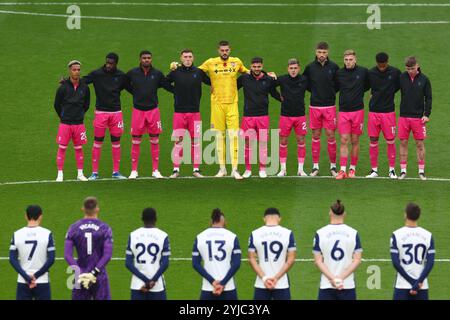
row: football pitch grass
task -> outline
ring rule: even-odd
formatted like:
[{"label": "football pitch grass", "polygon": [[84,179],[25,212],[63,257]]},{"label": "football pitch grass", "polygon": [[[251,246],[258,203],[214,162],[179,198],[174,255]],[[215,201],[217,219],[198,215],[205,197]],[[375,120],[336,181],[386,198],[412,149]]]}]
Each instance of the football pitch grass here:
[{"label": "football pitch grass", "polygon": [[[0,101],[2,108],[0,179],[0,257],[7,257],[12,232],[24,225],[24,207],[35,202],[44,208],[43,226],[53,231],[56,243],[56,257],[63,257],[64,236],[70,224],[81,217],[80,208],[84,197],[94,195],[99,198],[102,219],[112,227],[114,236],[114,259],[108,266],[113,299],[129,299],[130,275],[123,262],[128,233],[140,226],[140,213],[145,206],[154,206],[158,212],[158,226],[169,234],[173,259],[165,275],[169,299],[198,299],[202,280],[191,266],[190,258],[194,237],[207,226],[211,210],[219,206],[226,215],[229,228],[238,235],[245,258],[249,233],[262,224],[263,210],[270,206],[278,207],[282,214],[282,224],[293,230],[297,241],[299,260],[289,272],[293,299],[316,299],[320,275],[312,261],[312,242],[315,230],[328,223],[328,206],[338,198],[344,202],[348,213],[347,223],[359,231],[364,251],[363,258],[376,260],[364,261],[356,273],[358,299],[391,299],[395,274],[389,258],[389,236],[403,224],[403,209],[408,201],[419,202],[424,212],[419,224],[434,234],[438,260],[429,278],[431,299],[449,299],[450,237],[450,181],[401,181],[356,179],[343,181],[307,178],[265,179],[254,178],[244,181],[225,179],[202,179],[111,181],[19,184],[13,185],[4,182],[53,180],[56,176],[56,136],[58,121],[52,105],[59,77],[66,73],[65,63],[74,58],[81,60],[84,74],[102,65],[106,52],[115,51],[120,55],[119,68],[126,72],[137,65],[140,49],[152,50],[154,67],[166,72],[170,61],[177,59],[180,50],[190,46],[194,51],[197,65],[216,54],[217,40],[226,39],[232,43],[232,55],[239,57],[248,67],[251,57],[258,55],[265,59],[265,69],[284,75],[287,59],[298,56],[303,66],[314,58],[314,45],[323,39],[330,43],[332,60],[342,66],[342,52],[350,47],[357,51],[359,65],[373,67],[376,52],[385,51],[390,54],[391,64],[402,69],[404,56],[417,54],[423,71],[430,79],[433,87],[433,108],[428,130],[426,169],[427,177],[450,179],[447,162],[450,158],[447,104],[449,100],[447,62],[449,24],[432,22],[449,20],[450,7],[381,6],[381,21],[405,22],[401,24],[382,25],[381,30],[368,30],[365,24],[348,25],[352,22],[365,22],[368,16],[365,6],[323,6],[315,1],[307,1],[312,6],[193,6],[81,5],[81,14],[96,18],[82,19],[81,30],[67,30],[65,17],[5,14],[2,10],[32,13],[65,15],[66,6],[42,5],[0,5],[0,35],[2,42]],[[159,94],[162,122],[160,170],[166,176],[172,172],[170,159],[173,101],[171,95],[161,90]],[[50,272],[53,299],[69,299],[67,263],[58,259]],[[122,97],[125,125],[122,147],[121,171],[126,176],[130,171],[130,136],[131,96],[123,92]],[[17,276],[6,259],[0,259],[0,299],[14,299]],[[252,299],[255,276],[248,263],[244,260],[236,276],[239,299]],[[89,141],[85,148],[85,175],[90,173],[94,95],[85,121]],[[369,168],[368,139],[366,130],[362,137],[357,175],[365,175]],[[106,137],[100,165],[100,176],[109,178],[111,171],[110,143]],[[149,142],[143,139],[139,173],[149,177],[151,170]],[[381,289],[368,289],[367,284],[369,266],[379,266],[381,273]],[[210,111],[208,87],[204,87],[201,109],[204,130],[208,129]],[[288,174],[296,173],[296,144],[292,138],[289,145]],[[72,149],[68,149],[64,178],[73,179],[76,175]],[[271,128],[277,128],[280,103],[270,100]],[[411,140],[408,177],[417,177],[415,150]],[[380,173],[385,176],[387,172],[385,142],[380,138]],[[321,175],[328,175],[328,157],[323,143],[321,158]],[[218,165],[202,165],[204,175],[215,175]],[[311,170],[310,135],[308,133],[306,171]],[[181,167],[182,175],[190,175],[191,167],[187,165]],[[123,19],[107,20],[98,17],[137,18],[133,21]],[[172,20],[200,20],[204,22],[176,22]],[[297,24],[303,22],[321,22],[325,24]],[[242,116],[242,92],[239,107]],[[231,23],[215,23],[218,21],[235,21]]]}]

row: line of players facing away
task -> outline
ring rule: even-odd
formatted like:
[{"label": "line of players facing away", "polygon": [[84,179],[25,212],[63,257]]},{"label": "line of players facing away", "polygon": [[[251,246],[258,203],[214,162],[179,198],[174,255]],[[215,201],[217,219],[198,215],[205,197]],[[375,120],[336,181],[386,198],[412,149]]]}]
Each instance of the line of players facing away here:
[{"label": "line of players facing away", "polygon": [[[84,217],[70,226],[66,236],[64,252],[65,259],[75,272],[72,300],[111,300],[109,283],[106,267],[112,256],[113,240],[111,228],[99,219],[99,208],[97,198],[87,197],[83,205]],[[362,247],[358,231],[344,223],[346,215],[344,204],[338,199],[329,209],[330,224],[316,231],[314,238],[313,251],[315,263],[321,273],[318,300],[356,300],[354,273],[362,260]],[[292,231],[280,225],[281,215],[277,208],[268,208],[264,213],[264,225],[251,232],[248,242],[248,256],[250,264],[256,275],[254,300],[291,299],[290,285],[288,272],[296,261],[296,243]],[[225,217],[220,209],[214,209],[211,216],[210,227],[196,236],[192,252],[192,266],[202,276],[201,300],[238,300],[234,277],[241,264],[241,248],[237,235],[227,229]],[[390,240],[391,259],[397,272],[393,298],[401,300],[417,300],[428,299],[428,276],[434,265],[435,249],[432,234],[418,225],[421,209],[415,204],[409,203],[405,210],[405,226],[394,231]],[[126,253],[126,267],[132,273],[131,286],[131,299],[142,300],[159,300],[167,298],[163,273],[168,269],[171,252],[169,238],[166,232],[156,227],[157,216],[154,208],[145,208],[142,213],[143,226],[130,233]],[[26,209],[27,226],[15,232],[12,238],[9,257],[12,266],[18,272],[17,299],[50,299],[49,270],[55,259],[55,248],[51,231],[40,226],[42,219],[42,209],[34,204]],[[78,258],[74,259],[74,247]]]},{"label": "line of players facing away", "polygon": [[[73,140],[77,162],[79,180],[87,180],[83,173],[83,154],[82,147],[87,141],[83,118],[89,107],[89,83],[93,84],[96,94],[96,106],[94,124],[94,141],[92,151],[92,174],[89,179],[98,180],[98,166],[106,128],[110,131],[112,144],[113,178],[125,179],[119,172],[120,162],[120,139],[124,129],[120,97],[121,90],[128,90],[133,96],[133,107],[131,125],[132,145],[131,150],[132,170],[128,178],[134,179],[138,177],[138,165],[142,135],[149,133],[153,170],[152,177],[163,178],[158,170],[159,156],[159,136],[162,131],[157,91],[161,87],[174,94],[173,135],[176,141],[172,151],[174,166],[172,177],[179,177],[183,148],[183,134],[188,130],[191,140],[191,153],[194,177],[203,177],[199,171],[201,148],[198,138],[201,130],[200,100],[202,92],[202,82],[211,86],[211,128],[216,131],[217,152],[220,168],[215,177],[222,177],[227,174],[225,164],[225,131],[229,133],[233,177],[237,179],[243,178],[237,170],[238,152],[237,136],[240,128],[245,138],[245,177],[251,177],[251,142],[257,139],[259,146],[259,177],[266,177],[267,141],[269,94],[281,102],[279,155],[281,166],[279,176],[286,176],[287,145],[288,139],[293,129],[297,140],[298,175],[305,176],[304,163],[306,155],[305,138],[307,131],[307,123],[304,99],[306,90],[311,92],[309,112],[309,126],[312,132],[311,150],[313,166],[310,176],[319,175],[320,143],[323,128],[326,133],[331,174],[338,179],[355,176],[359,153],[359,140],[363,131],[364,115],[364,92],[371,89],[368,120],[371,170],[367,177],[378,177],[378,140],[381,130],[386,140],[389,169],[389,177],[396,179],[395,167],[397,155],[395,138],[398,134],[400,141],[400,179],[405,178],[408,154],[408,139],[412,131],[416,144],[420,179],[424,179],[426,124],[429,120],[432,104],[432,94],[430,81],[421,71],[417,58],[410,56],[405,59],[405,73],[389,65],[389,56],[383,52],[376,54],[376,66],[369,70],[356,64],[356,54],[352,49],[344,52],[344,67],[340,68],[329,57],[329,45],[325,42],[317,43],[315,60],[307,65],[301,75],[298,59],[288,59],[288,74],[278,77],[273,73],[262,72],[263,60],[257,57],[252,59],[250,70],[246,68],[240,59],[230,56],[231,48],[227,40],[218,43],[218,57],[209,59],[197,68],[193,65],[194,57],[192,50],[184,49],[180,56],[181,63],[171,63],[171,71],[166,77],[152,65],[152,53],[145,50],[140,53],[140,65],[125,74],[117,68],[119,57],[114,53],[107,54],[104,66],[80,78],[80,62],[75,60],[68,63],[70,78],[62,82],[55,99],[55,108],[61,120],[57,138],[59,146],[57,157],[58,176],[56,181],[62,181],[65,154],[69,141]],[[244,93],[244,107],[242,123],[239,127],[238,91],[242,86]],[[394,99],[399,89],[401,93],[400,114],[397,127]],[[337,145],[335,137],[336,128],[340,136],[340,171],[336,164]],[[336,118],[336,95],[339,91],[339,113]],[[347,163],[350,156],[350,167],[347,175]]]}]

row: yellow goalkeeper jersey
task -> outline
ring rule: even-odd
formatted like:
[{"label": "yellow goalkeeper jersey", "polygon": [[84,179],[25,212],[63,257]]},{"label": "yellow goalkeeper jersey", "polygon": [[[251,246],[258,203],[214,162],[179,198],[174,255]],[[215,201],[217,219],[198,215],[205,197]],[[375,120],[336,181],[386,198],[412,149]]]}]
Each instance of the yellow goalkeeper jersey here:
[{"label": "yellow goalkeeper jersey", "polygon": [[245,67],[240,59],[235,57],[229,57],[226,61],[221,59],[221,57],[218,57],[209,59],[199,66],[200,69],[207,73],[211,80],[211,84],[213,88],[213,92],[211,95],[212,100],[214,100],[220,103],[228,104],[237,103],[238,99],[237,79],[239,74],[248,72],[249,70]]}]

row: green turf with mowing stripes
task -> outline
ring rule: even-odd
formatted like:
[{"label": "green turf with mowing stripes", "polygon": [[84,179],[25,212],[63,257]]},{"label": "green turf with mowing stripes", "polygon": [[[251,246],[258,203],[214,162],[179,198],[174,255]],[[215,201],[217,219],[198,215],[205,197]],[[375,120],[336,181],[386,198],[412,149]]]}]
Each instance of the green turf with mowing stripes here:
[{"label": "green turf with mowing stripes", "polygon": [[[8,15],[0,14],[1,62],[0,98],[2,111],[1,132],[0,182],[55,179],[55,167],[57,120],[52,104],[59,77],[66,72],[65,64],[75,58],[82,61],[84,74],[100,66],[107,52],[116,50],[120,55],[119,67],[126,71],[137,65],[139,50],[146,48],[154,52],[154,66],[167,73],[169,62],[177,58],[180,50],[188,46],[194,50],[197,65],[216,54],[215,45],[219,39],[231,40],[234,55],[240,57],[248,67],[251,56],[264,56],[266,69],[281,74],[285,73],[287,59],[298,56],[303,66],[313,59],[314,44],[323,39],[331,44],[331,58],[342,66],[342,52],[350,47],[356,50],[359,64],[369,67],[374,66],[374,55],[382,50],[390,54],[392,64],[401,68],[405,55],[418,55],[423,71],[431,78],[433,90],[433,110],[428,130],[430,138],[426,142],[428,176],[450,178],[447,162],[450,157],[447,104],[449,100],[447,65],[442,53],[450,51],[450,44],[444,40],[450,30],[448,25],[416,25],[382,26],[381,30],[370,31],[364,26],[314,26],[165,23],[96,20],[90,19],[82,20],[82,30],[67,31],[64,18]],[[82,198],[94,194],[100,199],[102,218],[112,226],[115,240],[114,257],[123,257],[129,232],[140,226],[139,215],[144,206],[155,206],[159,214],[159,226],[170,234],[173,257],[189,257],[195,235],[208,225],[208,217],[212,208],[219,207],[227,214],[230,229],[237,233],[245,253],[249,232],[261,224],[262,211],[269,206],[277,206],[283,214],[283,224],[295,231],[300,258],[312,258],[311,247],[315,230],[327,223],[328,206],[339,196],[348,208],[348,223],[359,230],[366,258],[389,258],[389,237],[391,232],[402,225],[402,211],[407,201],[417,201],[423,208],[422,225],[432,231],[435,237],[438,259],[450,258],[449,239],[449,202],[450,182],[415,181],[361,180],[338,182],[326,179],[254,179],[237,183],[231,180],[207,180],[150,181],[107,181],[92,183],[77,183],[0,186],[0,256],[7,256],[11,233],[24,224],[23,210],[28,203],[39,203],[45,210],[44,225],[54,232],[58,257],[62,257],[64,235],[69,225],[79,218]],[[196,7],[190,8],[178,7],[82,6],[82,15],[167,19],[283,21],[366,21],[366,7]],[[364,262],[357,273],[359,297],[367,299],[391,299],[394,273],[390,262]],[[197,299],[201,280],[187,261],[172,261],[166,275],[169,299]],[[315,299],[320,275],[311,262],[297,262],[290,274],[293,296],[297,299]],[[170,160],[173,99],[166,91],[159,94],[163,128],[161,143],[160,172],[169,176],[172,167]],[[391,21],[446,20],[448,10],[440,8],[382,7],[382,20]],[[129,298],[130,275],[122,261],[112,261],[109,266],[113,299]],[[430,278],[430,297],[434,299],[448,299],[448,263],[438,262]],[[122,173],[128,175],[130,168],[130,134],[131,97],[125,92],[122,99],[126,127],[122,145]],[[57,261],[51,272],[53,298],[66,300],[71,295],[65,286],[67,277],[65,261]],[[1,299],[14,299],[16,276],[6,260],[0,260]],[[245,261],[236,277],[240,298],[251,298],[254,275]],[[0,10],[65,14],[65,6],[0,6]],[[379,265],[382,273],[380,290],[366,289],[367,267],[372,264]],[[368,138],[366,132],[361,138],[361,152],[357,175],[364,175],[369,169]],[[151,162],[148,141],[143,140],[139,173],[144,176],[150,175]],[[111,152],[109,140],[104,144],[99,174],[109,178],[111,170]],[[90,173],[90,150],[92,139],[93,101],[86,118],[89,142],[85,148],[86,174]],[[205,129],[209,128],[209,93],[205,86],[201,109]],[[296,170],[296,144],[292,138],[289,147],[288,172],[293,175]],[[69,149],[66,159],[66,178],[75,178],[73,151]],[[279,103],[270,100],[271,127],[277,127],[279,115]],[[387,175],[385,143],[380,141],[380,174]],[[321,175],[328,174],[327,144],[322,144]],[[411,142],[410,149],[409,176],[416,177],[415,149]],[[306,171],[311,169],[310,137],[308,133]],[[201,167],[206,175],[216,174],[217,165]],[[182,174],[189,175],[192,167],[183,165]],[[242,113],[242,92],[239,107]]]}]

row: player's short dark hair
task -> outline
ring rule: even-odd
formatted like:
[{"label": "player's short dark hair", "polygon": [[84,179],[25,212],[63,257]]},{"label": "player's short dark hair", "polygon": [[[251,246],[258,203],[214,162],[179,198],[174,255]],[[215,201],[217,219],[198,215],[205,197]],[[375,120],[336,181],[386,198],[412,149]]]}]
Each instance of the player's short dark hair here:
[{"label": "player's short dark hair", "polygon": [[405,66],[408,67],[414,67],[418,62],[415,56],[409,56],[405,58]]},{"label": "player's short dark hair", "polygon": [[295,58],[290,58],[288,61],[288,66],[293,65],[300,65],[299,60]]},{"label": "player's short dark hair", "polygon": [[408,220],[416,221],[420,218],[421,210],[419,206],[417,204],[413,203],[408,203],[405,209],[406,215]]},{"label": "player's short dark hair", "polygon": [[42,214],[42,210],[40,206],[38,205],[29,205],[26,209],[26,215],[28,220],[33,220],[35,221],[39,219],[39,218]]},{"label": "player's short dark hair", "polygon": [[345,208],[342,202],[338,198],[335,203],[330,206],[330,208],[335,215],[341,215],[345,212]]},{"label": "player's short dark hair", "polygon": [[91,196],[86,198],[85,198],[83,203],[83,207],[86,212],[93,212],[98,206],[98,199],[95,197]]},{"label": "player's short dark hair", "polygon": [[264,217],[268,215],[276,215],[281,216],[281,215],[278,209],[273,207],[269,207],[271,208],[267,208],[264,213]]},{"label": "player's short dark hair", "polygon": [[116,64],[119,62],[119,58],[118,54],[114,53],[115,52],[111,52],[106,55],[106,59],[110,59],[114,60]]},{"label": "player's short dark hair", "polygon": [[329,48],[329,47],[328,43],[323,41],[324,42],[319,42],[316,46],[316,50],[328,50]]},{"label": "player's short dark hair", "polygon": [[262,65],[263,61],[263,58],[261,57],[253,57],[251,60],[251,64],[257,63],[261,63]]},{"label": "player's short dark hair", "polygon": [[139,57],[142,57],[144,55],[151,55],[152,57],[152,53],[148,50],[142,50],[139,55]]},{"label": "player's short dark hair", "polygon": [[153,225],[156,223],[157,219],[157,214],[155,209],[150,207],[146,208],[142,211],[142,220],[145,224],[149,224]]},{"label": "player's short dark hair", "polygon": [[224,215],[220,208],[214,208],[211,215],[211,219],[212,223],[216,223],[220,222],[221,218],[225,216]]},{"label": "player's short dark hair", "polygon": [[376,57],[376,62],[379,63],[387,63],[389,59],[389,57],[387,53],[383,52],[379,52],[378,54],[377,52],[375,59]]},{"label": "player's short dark hair", "polygon": [[230,46],[229,42],[226,40],[221,40],[220,42],[219,40],[218,47],[225,46]]},{"label": "player's short dark hair", "polygon": [[193,55],[193,53],[192,49],[186,48],[184,49],[180,52],[180,55],[183,55],[185,53],[192,53]]}]

